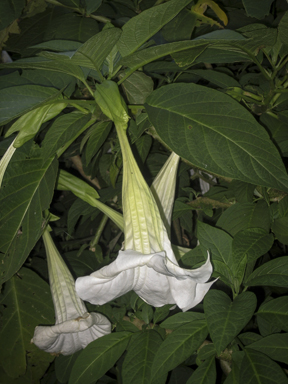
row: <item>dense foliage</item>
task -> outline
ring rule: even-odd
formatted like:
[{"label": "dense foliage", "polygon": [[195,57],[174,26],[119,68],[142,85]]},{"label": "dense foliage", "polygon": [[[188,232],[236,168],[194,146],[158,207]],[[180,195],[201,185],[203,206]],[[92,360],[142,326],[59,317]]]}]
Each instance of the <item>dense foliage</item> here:
[{"label": "dense foliage", "polygon": [[[288,3],[283,0],[75,0],[0,0],[0,46],[3,50],[0,74],[0,156],[0,286],[0,383],[83,384],[97,383],[148,384],[205,384],[288,383],[288,182],[286,170],[288,146]],[[139,196],[156,187],[153,181],[172,151],[181,157],[175,185],[165,173],[165,181],[174,194],[175,190],[170,237],[180,273],[190,274],[183,269],[203,271],[209,250],[213,271],[210,282],[217,278],[201,302],[185,312],[175,305],[177,301],[154,307],[143,300],[132,290],[112,300],[100,305],[83,302],[75,295],[74,280],[112,264],[123,247],[124,235],[127,243],[132,225],[126,213],[141,219]],[[37,347],[35,328],[44,332],[56,323],[65,342],[66,319],[69,324],[78,316],[65,318],[56,299],[58,286],[75,298],[71,312],[79,305],[80,317],[89,329],[86,310],[94,314],[93,320],[97,335],[77,349],[71,341],[65,354],[45,352]],[[139,258],[150,253],[166,254],[168,249],[155,249],[151,252],[133,248]],[[144,216],[168,206],[150,207],[154,200],[149,197]],[[130,178],[134,172],[140,180],[138,193]],[[169,217],[164,230],[170,233]],[[152,282],[152,292],[158,283],[155,278]],[[129,158],[129,172],[124,168]]]}]

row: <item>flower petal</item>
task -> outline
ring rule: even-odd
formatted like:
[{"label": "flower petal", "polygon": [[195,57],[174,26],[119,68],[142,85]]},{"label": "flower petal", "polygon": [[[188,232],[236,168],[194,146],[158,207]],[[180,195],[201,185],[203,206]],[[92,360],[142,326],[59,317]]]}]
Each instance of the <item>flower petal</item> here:
[{"label": "flower petal", "polygon": [[154,255],[154,254],[147,255],[131,250],[121,251],[120,250],[119,255],[115,261],[88,276],[81,277],[76,280],[76,291],[80,298],[93,304],[102,305],[132,290],[134,285],[138,278],[139,272],[138,267],[145,266]]},{"label": "flower petal", "polygon": [[172,152],[168,159],[163,166],[157,175],[152,184],[150,188],[158,206],[162,219],[166,228],[167,232],[170,233],[171,218],[172,214],[175,193],[176,179],[178,166],[180,158],[176,153]]},{"label": "flower petal", "polygon": [[85,305],[76,293],[74,280],[63,259],[62,258],[53,241],[47,228],[42,235],[46,251],[48,264],[50,288],[51,290],[55,311],[56,324],[80,317],[87,312]]},{"label": "flower petal", "polygon": [[30,341],[33,343],[39,348],[47,352],[66,355],[72,354],[79,350],[84,348],[91,342],[100,337],[110,333],[111,331],[111,324],[105,316],[95,313],[85,313],[83,316],[76,319],[66,321],[62,323],[52,326],[39,326],[35,328],[33,339]]}]

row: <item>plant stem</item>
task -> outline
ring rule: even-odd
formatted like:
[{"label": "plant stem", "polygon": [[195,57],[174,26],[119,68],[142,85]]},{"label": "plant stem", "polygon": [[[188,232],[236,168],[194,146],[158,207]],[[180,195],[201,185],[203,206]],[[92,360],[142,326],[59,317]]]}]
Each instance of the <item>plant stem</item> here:
[{"label": "plant stem", "polygon": [[93,240],[91,241],[89,249],[95,251],[95,246],[98,244],[102,233],[108,220],[108,216],[107,216],[104,214],[101,220],[95,235]]}]

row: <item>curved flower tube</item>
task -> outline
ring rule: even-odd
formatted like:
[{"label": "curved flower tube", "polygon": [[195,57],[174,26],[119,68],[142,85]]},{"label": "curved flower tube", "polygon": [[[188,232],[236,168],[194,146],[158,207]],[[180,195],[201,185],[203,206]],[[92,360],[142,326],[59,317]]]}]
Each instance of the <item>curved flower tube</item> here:
[{"label": "curved flower tube", "polygon": [[32,342],[39,348],[50,353],[68,355],[72,354],[79,350],[84,348],[92,341],[111,332],[111,324],[107,318],[101,314],[95,313],[88,313],[84,303],[77,295],[75,289],[74,280],[71,274],[57,249],[49,233],[47,228],[43,234],[43,238],[47,256],[48,264],[50,286],[55,310],[55,326],[36,326]]},{"label": "curved flower tube", "polygon": [[[127,116],[122,121],[118,116],[126,116],[124,111],[118,111],[114,113],[113,106],[117,104],[117,108],[123,108],[123,102],[119,101],[120,95],[117,85],[112,82],[105,82],[97,86],[96,99],[103,111],[114,121],[119,139],[123,158],[123,184],[122,189],[125,243],[124,251],[120,251],[116,260],[109,265],[93,273],[89,276],[81,277],[76,280],[76,291],[81,298],[94,304],[103,304],[133,290],[147,303],[156,307],[160,307],[166,304],[176,304],[184,311],[193,307],[201,301],[214,282],[207,283],[212,273],[212,267],[209,254],[206,263],[197,269],[191,270],[180,268],[173,252],[169,236],[175,189],[177,169],[180,157],[173,152],[154,181],[150,190],[143,177],[133,156],[125,131],[127,127]],[[119,100],[114,104],[114,100]]]}]

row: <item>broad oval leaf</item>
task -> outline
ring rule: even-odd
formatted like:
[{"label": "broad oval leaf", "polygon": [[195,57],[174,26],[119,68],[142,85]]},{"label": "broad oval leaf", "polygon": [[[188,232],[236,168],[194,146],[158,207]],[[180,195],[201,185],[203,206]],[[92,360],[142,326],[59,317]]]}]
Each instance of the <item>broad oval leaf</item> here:
[{"label": "broad oval leaf", "polygon": [[288,332],[288,296],[279,297],[271,300],[261,305],[257,313],[257,317],[259,316],[265,320],[273,326],[285,331]]},{"label": "broad oval leaf", "polygon": [[106,373],[115,363],[120,357],[125,350],[132,334],[129,332],[118,332],[106,335],[90,343],[81,353],[77,359],[73,367],[69,381],[69,384],[87,384],[94,383]]},{"label": "broad oval leaf", "polygon": [[205,319],[205,315],[203,313],[199,312],[180,312],[170,317],[161,323],[160,326],[161,328],[172,329],[176,329],[186,324],[186,323],[190,323],[197,320],[203,320]]},{"label": "broad oval leaf", "polygon": [[192,355],[205,339],[208,333],[207,329],[206,322],[202,320],[197,320],[181,326],[177,329],[170,335],[169,335],[161,345],[157,352],[153,363],[151,377],[151,383],[155,382],[163,376],[163,375],[177,366],[190,356]]},{"label": "broad oval leaf", "polygon": [[287,377],[280,366],[268,357],[258,351],[254,351],[250,349],[245,349],[245,355],[242,361],[240,371],[240,383],[254,384],[288,384],[288,380]]},{"label": "broad oval leaf", "polygon": [[192,375],[189,379],[186,384],[214,384],[216,381],[216,371],[215,356],[213,355],[204,362],[194,371]]},{"label": "broad oval leaf", "polygon": [[54,98],[59,91],[57,89],[49,87],[44,87],[36,85],[21,85],[7,88],[0,90],[0,116],[1,114],[0,123],[2,125],[8,122],[24,113],[29,111],[38,106]]},{"label": "broad oval leaf", "polygon": [[238,232],[233,239],[233,254],[236,259],[240,261],[247,254],[247,262],[255,260],[264,254],[269,251],[273,244],[274,240],[273,235],[268,233],[264,229],[260,228],[251,228]]},{"label": "broad oval leaf", "polygon": [[216,348],[218,354],[222,352],[227,346],[241,331],[251,318],[254,313],[257,304],[256,297],[252,292],[245,292],[237,296],[233,302],[224,292],[215,290],[210,290],[204,298],[204,307],[207,323],[211,338]]},{"label": "broad oval leaf", "polygon": [[45,159],[55,155],[55,153],[63,148],[67,148],[67,144],[74,140],[86,129],[94,122],[90,114],[85,114],[78,112],[74,112],[60,116],[55,120],[49,129],[42,143],[43,151],[43,155]]},{"label": "broad oval leaf", "polygon": [[29,341],[33,338],[34,328],[40,324],[51,324],[54,320],[54,310],[49,285],[34,272],[23,267],[20,272],[9,280],[5,285],[3,292],[0,296],[1,311],[3,315],[1,319],[0,342],[1,345],[0,352],[1,365],[9,376],[15,377],[25,374],[27,354],[31,360],[36,360],[38,364],[40,359],[47,362],[43,374],[53,358],[48,354],[40,350]]},{"label": "broad oval leaf", "polygon": [[156,6],[158,7],[153,7],[141,13],[137,16],[130,19],[123,27],[123,33],[117,45],[121,56],[124,57],[134,52],[139,48],[182,10],[185,6],[189,4],[190,0],[173,0],[163,4]]},{"label": "broad oval leaf", "polygon": [[4,177],[2,187],[0,191],[0,202],[1,206],[0,227],[1,260],[0,265],[0,283],[7,281],[22,265],[41,235],[43,222],[42,211],[49,208],[53,195],[58,166],[57,161],[51,158],[43,162],[42,150],[36,149],[27,150],[32,143],[28,142],[16,151],[9,164]]},{"label": "broad oval leaf", "polygon": [[266,263],[261,266],[254,271],[248,278],[245,282],[245,286],[269,286],[284,287],[288,287],[288,256],[284,256],[277,258]]},{"label": "broad oval leaf", "polygon": [[211,252],[211,257],[216,274],[219,274],[221,278],[225,283],[229,285],[233,285],[233,275],[232,270],[234,262],[232,256],[232,237],[228,234],[222,230],[201,222],[199,221],[197,225],[197,235],[200,245]]},{"label": "broad oval leaf", "polygon": [[274,360],[288,364],[288,333],[282,334],[284,333],[278,334],[273,334],[256,341],[256,342],[249,344],[248,348],[256,350],[265,354]]},{"label": "broad oval leaf", "polygon": [[158,349],[163,341],[160,335],[157,331],[152,330],[148,330],[138,334],[134,337],[132,339],[127,350],[127,354],[124,360],[122,368],[122,374],[123,384],[150,384],[150,379],[152,364],[155,355]]},{"label": "broad oval leaf", "polygon": [[251,203],[238,203],[234,204],[226,210],[222,214],[217,222],[217,227],[219,227],[233,236],[235,236],[239,231],[248,229],[249,228],[261,228],[268,232],[270,228],[271,219],[270,216],[270,212],[267,204],[263,199],[255,204]]},{"label": "broad oval leaf", "polygon": [[145,106],[150,120],[155,127],[158,135],[173,151],[196,166],[209,172],[254,184],[277,188],[288,192],[288,178],[280,156],[265,129],[258,124],[251,114],[236,101],[228,96],[213,89],[194,84],[172,84],[156,90],[147,98]]}]

